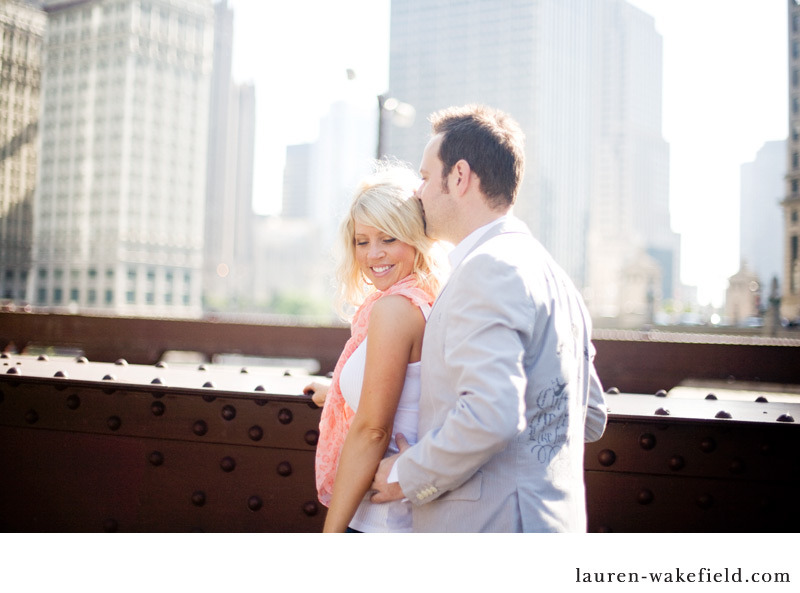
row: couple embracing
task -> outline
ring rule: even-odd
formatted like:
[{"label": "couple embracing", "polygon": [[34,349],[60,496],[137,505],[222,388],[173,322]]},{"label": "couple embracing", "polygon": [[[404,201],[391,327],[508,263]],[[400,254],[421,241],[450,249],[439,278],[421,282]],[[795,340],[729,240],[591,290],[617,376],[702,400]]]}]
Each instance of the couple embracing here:
[{"label": "couple embracing", "polygon": [[[599,439],[605,427],[606,410],[602,389],[594,368],[590,318],[578,292],[566,274],[511,212],[524,171],[523,134],[507,114],[481,105],[439,111],[431,116],[433,131],[420,164],[421,183],[407,168],[387,167],[361,182],[341,230],[343,252],[338,270],[341,302],[358,307],[352,319],[352,334],[336,366],[330,385],[312,384],[306,388],[323,407],[316,459],[317,485],[321,502],[329,507],[324,530],[334,532],[497,532],[586,531],[583,442]],[[437,241],[451,242],[449,278],[444,283]]]}]

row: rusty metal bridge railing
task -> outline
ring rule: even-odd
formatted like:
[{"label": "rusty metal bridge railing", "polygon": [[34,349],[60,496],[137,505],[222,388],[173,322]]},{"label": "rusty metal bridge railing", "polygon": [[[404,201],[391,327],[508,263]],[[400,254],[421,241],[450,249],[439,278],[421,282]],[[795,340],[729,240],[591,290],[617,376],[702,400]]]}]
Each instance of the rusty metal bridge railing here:
[{"label": "rusty metal bridge railing", "polygon": [[[233,353],[318,360],[321,374],[331,369],[348,335],[347,328],[320,328],[0,313],[0,399],[0,472],[6,484],[0,492],[0,531],[319,531],[325,510],[316,500],[312,467],[319,411],[301,392],[308,376],[284,376],[280,369],[230,367],[214,364],[168,365],[158,361],[166,350],[189,350],[205,354]],[[800,405],[794,400],[800,389],[800,343],[790,340],[609,333],[595,335],[598,374],[609,389],[610,424],[602,440],[587,447],[584,461],[590,531],[796,532],[800,524],[792,505],[800,493]],[[81,356],[61,357],[10,352],[40,345],[77,349]]]}]

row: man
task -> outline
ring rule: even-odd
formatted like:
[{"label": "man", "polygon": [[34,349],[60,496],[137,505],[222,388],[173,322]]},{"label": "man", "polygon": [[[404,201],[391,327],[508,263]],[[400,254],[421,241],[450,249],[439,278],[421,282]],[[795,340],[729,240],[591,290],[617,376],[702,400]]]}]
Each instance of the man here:
[{"label": "man", "polygon": [[435,238],[453,243],[451,276],[433,307],[424,335],[422,358],[422,391],[420,403],[419,442],[410,448],[400,437],[401,453],[382,462],[373,485],[375,502],[408,498],[413,506],[414,531],[499,532],[528,531],[586,531],[582,443],[600,438],[606,425],[606,410],[601,386],[594,369],[590,318],[574,285],[522,222],[510,215],[524,171],[523,133],[505,113],[481,106],[448,109],[432,115],[433,135],[425,149],[420,169],[423,182],[417,194],[423,206],[428,233]]}]

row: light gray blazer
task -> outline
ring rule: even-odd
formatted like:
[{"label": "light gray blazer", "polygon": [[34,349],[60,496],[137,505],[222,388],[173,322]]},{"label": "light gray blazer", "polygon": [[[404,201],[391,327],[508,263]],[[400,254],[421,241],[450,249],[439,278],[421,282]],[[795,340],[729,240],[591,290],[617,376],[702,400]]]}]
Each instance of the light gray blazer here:
[{"label": "light gray blazer", "polygon": [[605,429],[606,409],[602,388],[594,370],[591,322],[580,295],[568,277],[520,221],[512,217],[489,229],[452,273],[434,306],[424,334],[418,443],[397,459],[398,482],[413,505],[414,531],[454,532],[586,531],[586,520],[583,469],[584,442],[599,439]]}]

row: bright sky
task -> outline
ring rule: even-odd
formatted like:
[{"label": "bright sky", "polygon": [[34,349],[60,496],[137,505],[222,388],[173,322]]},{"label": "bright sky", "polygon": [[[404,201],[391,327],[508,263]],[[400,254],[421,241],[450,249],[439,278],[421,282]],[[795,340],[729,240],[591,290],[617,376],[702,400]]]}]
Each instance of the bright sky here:
[{"label": "bright sky", "polygon": [[[699,287],[700,302],[721,304],[728,277],[738,270],[739,165],[753,160],[758,149],[767,141],[784,139],[788,133],[786,0],[628,0],[655,18],[656,29],[663,36],[664,58],[663,134],[671,149],[670,194],[673,230],[682,234],[682,281]],[[354,92],[371,101],[388,86],[389,0],[298,0],[276,3],[259,0],[228,0],[235,13],[234,77],[239,81],[252,80],[256,84],[257,106],[255,205],[258,212],[271,213],[278,211],[285,145],[315,140],[320,119],[335,99]],[[357,83],[348,83],[345,74],[347,67],[357,71]]]}]

